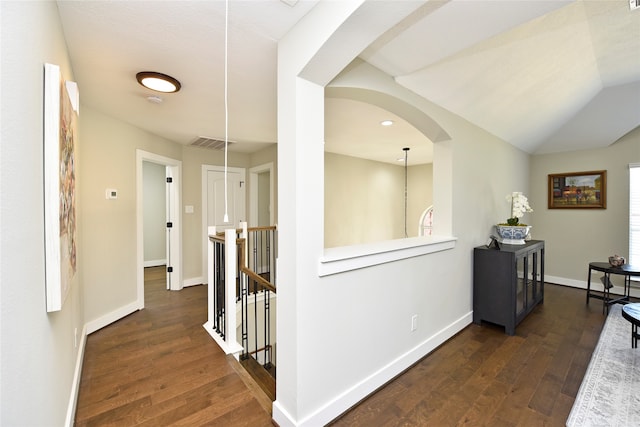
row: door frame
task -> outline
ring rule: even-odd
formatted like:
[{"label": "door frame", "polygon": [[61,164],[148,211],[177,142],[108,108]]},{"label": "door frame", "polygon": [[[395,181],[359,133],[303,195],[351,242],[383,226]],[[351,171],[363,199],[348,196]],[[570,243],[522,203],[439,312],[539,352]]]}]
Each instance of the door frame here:
[{"label": "door frame", "polygon": [[173,224],[171,236],[171,256],[173,267],[173,277],[177,280],[172,280],[171,290],[179,290],[183,288],[182,271],[182,220],[180,207],[182,203],[181,195],[182,177],[182,161],[142,150],[136,148],[136,235],[137,245],[136,262],[137,302],[139,310],[144,308],[144,244],[143,221],[143,162],[149,162],[163,165],[170,169],[170,174],[173,179],[172,194],[168,201]]},{"label": "door frame", "polygon": [[[207,261],[208,245],[208,199],[208,171],[225,173],[225,166],[203,165],[202,164],[201,181],[201,185],[202,227],[201,231],[202,239],[202,275],[204,284],[208,284],[208,265]],[[240,173],[242,181],[246,182],[246,168],[232,167],[227,167],[227,172]],[[245,216],[246,214],[246,191],[245,189]]]},{"label": "door frame", "polygon": [[260,165],[250,168],[249,189],[250,194],[249,209],[249,222],[250,226],[256,226],[258,222],[258,195],[259,191],[258,186],[258,175],[268,171],[270,174],[269,188],[270,194],[269,204],[270,226],[274,226],[274,166],[273,161],[265,164]]}]

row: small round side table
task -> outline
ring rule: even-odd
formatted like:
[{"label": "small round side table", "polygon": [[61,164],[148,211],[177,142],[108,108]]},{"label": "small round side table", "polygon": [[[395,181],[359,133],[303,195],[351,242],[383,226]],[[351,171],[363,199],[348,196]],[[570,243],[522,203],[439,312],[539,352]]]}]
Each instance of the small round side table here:
[{"label": "small round side table", "polygon": [[626,320],[630,321],[632,325],[632,329],[631,338],[632,348],[637,348],[638,340],[640,338],[640,334],[638,332],[638,326],[640,326],[640,303],[630,303],[632,304],[627,304],[622,307],[622,315]]}]

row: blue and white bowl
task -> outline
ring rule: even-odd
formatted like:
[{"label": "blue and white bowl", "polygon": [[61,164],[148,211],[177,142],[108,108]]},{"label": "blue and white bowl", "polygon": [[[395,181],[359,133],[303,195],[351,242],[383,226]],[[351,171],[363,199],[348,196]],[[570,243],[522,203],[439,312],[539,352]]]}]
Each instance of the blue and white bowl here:
[{"label": "blue and white bowl", "polygon": [[524,225],[513,226],[503,225],[496,225],[496,230],[499,237],[500,237],[501,243],[510,244],[525,244],[525,239],[528,235],[532,226]]}]

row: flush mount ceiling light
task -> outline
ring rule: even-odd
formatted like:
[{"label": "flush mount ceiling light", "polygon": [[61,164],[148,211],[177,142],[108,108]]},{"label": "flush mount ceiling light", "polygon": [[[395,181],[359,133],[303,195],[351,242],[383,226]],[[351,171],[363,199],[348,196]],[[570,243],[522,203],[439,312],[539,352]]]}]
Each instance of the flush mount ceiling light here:
[{"label": "flush mount ceiling light", "polygon": [[383,126],[389,126],[393,125],[394,122],[391,120],[385,120],[380,122],[380,124]]},{"label": "flush mount ceiling light", "polygon": [[155,91],[166,93],[171,93],[179,91],[181,87],[180,81],[168,75],[156,72],[144,71],[136,74],[136,79],[142,86]]}]

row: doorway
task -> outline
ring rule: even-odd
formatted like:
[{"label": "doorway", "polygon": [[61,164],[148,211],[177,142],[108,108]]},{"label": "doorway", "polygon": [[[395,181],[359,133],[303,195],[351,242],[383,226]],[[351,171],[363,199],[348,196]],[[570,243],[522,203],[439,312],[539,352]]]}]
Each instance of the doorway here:
[{"label": "doorway", "polygon": [[250,207],[249,226],[253,227],[268,226],[275,225],[273,204],[274,194],[274,179],[273,162],[250,168]]},{"label": "doorway", "polygon": [[180,211],[181,201],[181,161],[138,149],[136,153],[136,216],[137,260],[136,264],[137,272],[137,300],[139,309],[144,308],[144,179],[143,172],[145,162],[165,166],[166,192],[166,207],[167,229],[165,250],[167,266],[167,289],[174,290],[181,290],[183,285],[182,280],[181,221]]}]

